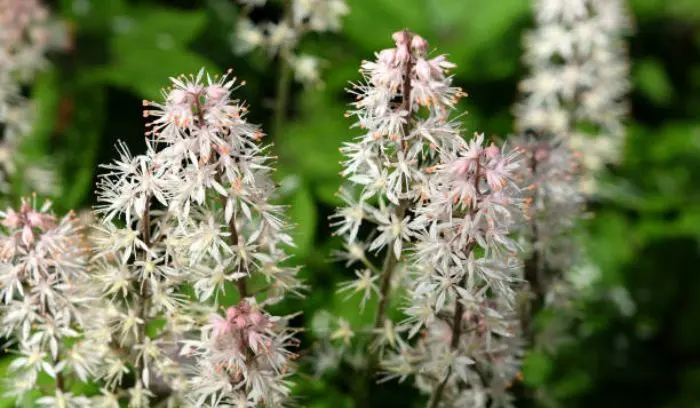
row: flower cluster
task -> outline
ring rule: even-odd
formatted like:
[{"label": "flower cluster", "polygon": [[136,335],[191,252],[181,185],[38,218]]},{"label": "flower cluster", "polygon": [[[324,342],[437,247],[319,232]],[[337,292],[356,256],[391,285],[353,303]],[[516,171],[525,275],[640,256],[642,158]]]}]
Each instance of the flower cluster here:
[{"label": "flower cluster", "polygon": [[[191,329],[184,315],[189,312],[184,296],[178,293],[180,287],[185,281],[186,275],[177,267],[168,236],[173,227],[169,215],[163,208],[167,202],[165,187],[169,179],[165,169],[154,164],[152,146],[145,155],[131,156],[125,145],[119,144],[120,158],[113,163],[102,166],[108,171],[102,175],[98,184],[98,204],[94,210],[97,217],[96,229],[92,236],[94,251],[91,267],[95,280],[102,289],[106,303],[105,318],[101,320],[103,327],[95,326],[93,330],[95,336],[103,338],[107,349],[107,355],[100,367],[99,378],[106,384],[100,403],[108,406],[128,397],[130,407],[148,407],[150,398],[155,396],[154,389],[159,386],[164,393],[170,393],[169,387],[160,383],[166,374],[177,376],[177,364],[168,349],[173,347],[187,329]],[[136,379],[133,387],[126,389],[124,377],[132,372]],[[166,321],[165,326],[153,324],[158,321]]]},{"label": "flower cluster", "polygon": [[169,213],[175,217],[177,225],[169,234],[174,256],[194,279],[194,288],[199,299],[218,301],[218,296],[226,291],[226,283],[235,283],[242,299],[251,295],[246,281],[255,273],[263,277],[262,287],[255,287],[256,294],[266,294],[266,304],[276,303],[288,292],[299,293],[303,286],[295,276],[299,268],[281,266],[288,258],[285,249],[293,245],[283,206],[271,203],[276,193],[276,185],[271,177],[273,158],[266,154],[269,147],[259,143],[264,135],[258,126],[248,123],[244,117],[248,109],[237,100],[231,98],[231,92],[237,87],[235,78],[224,76],[212,79],[208,74],[204,83],[204,70],[195,77],[172,78],[173,86],[167,93],[165,105],[149,101],[145,115],[153,117],[150,134],[159,148],[155,158],[158,168],[163,169],[171,181],[164,184],[163,190]]},{"label": "flower cluster", "polygon": [[284,321],[267,314],[249,300],[242,300],[238,305],[227,309],[224,317],[214,315],[210,325],[203,330],[201,341],[189,341],[184,353],[195,355],[197,360],[197,369],[192,381],[192,389],[191,402],[198,406],[229,406],[244,407],[264,405],[277,407],[283,405],[289,394],[288,382],[286,378],[290,373],[292,353],[288,349],[297,345],[292,331],[288,330]]},{"label": "flower cluster", "polygon": [[[440,165],[429,183],[429,195],[425,204],[415,210],[416,216],[409,226],[418,237],[410,270],[413,284],[410,288],[409,304],[405,311],[407,317],[397,329],[408,334],[407,341],[399,341],[384,363],[387,378],[415,375],[419,389],[432,394],[430,406],[487,406],[488,400],[497,405],[508,400],[507,389],[517,375],[522,349],[517,295],[523,280],[519,246],[513,238],[523,218],[523,202],[520,197],[519,176],[523,164],[519,152],[484,144],[484,134],[478,134],[451,159]],[[422,333],[416,344],[410,345],[409,340],[418,333]]]},{"label": "flower cluster", "polygon": [[[284,265],[288,258],[285,249],[293,245],[283,206],[272,204],[277,190],[271,176],[273,159],[266,154],[269,147],[259,143],[264,135],[258,127],[245,121],[246,106],[231,97],[231,92],[240,86],[228,75],[212,78],[201,70],[197,76],[172,78],[173,87],[166,91],[164,104],[147,101],[145,115],[154,118],[148,125],[157,151],[153,157],[155,166],[164,172],[162,193],[172,220],[172,228],[167,235],[169,254],[173,266],[187,276],[199,302],[210,302],[215,310],[220,304],[222,295],[237,288],[240,301],[239,316],[249,312],[244,303],[262,297],[260,307],[276,303],[289,293],[299,294],[303,287],[296,276],[298,268]],[[210,402],[239,398],[242,392],[253,401],[277,404],[287,385],[278,371],[268,369],[258,361],[242,360],[238,373],[251,383],[243,389],[208,388],[214,395]],[[288,344],[288,333],[266,328],[265,332],[270,341],[282,347]],[[203,375],[209,378],[215,374],[202,372],[192,384],[193,389],[202,390],[196,380]],[[220,344],[227,331],[216,331],[214,336]],[[281,368],[284,364],[278,360],[272,367]],[[250,318],[257,319],[261,312],[255,312]],[[209,368],[204,364],[197,367],[205,371]]]},{"label": "flower cluster", "polygon": [[[373,347],[379,354],[385,343],[378,341],[379,336],[394,337],[394,325],[385,319],[385,312],[392,292],[391,287],[399,282],[395,273],[404,257],[405,248],[415,235],[409,227],[413,211],[420,201],[428,198],[429,190],[428,181],[435,165],[465,142],[459,135],[459,125],[448,117],[459,99],[465,95],[460,89],[451,85],[452,77],[446,72],[455,65],[447,61],[443,54],[428,58],[428,44],[421,36],[405,31],[394,33],[395,47],[376,53],[376,61],[366,61],[362,63],[363,82],[353,86],[351,92],[357,97],[349,114],[357,119],[355,126],[361,128],[363,133],[356,141],[345,143],[341,151],[346,157],[342,173],[352,184],[341,189],[340,196],[347,204],[330,218],[337,234],[344,238],[346,251],[340,255],[350,264],[359,263],[363,267],[356,271],[357,280],[343,284],[342,291],[362,294],[362,306],[374,293],[379,295],[379,303],[375,318]],[[367,237],[360,236],[360,228],[364,225],[374,225],[376,233]],[[382,251],[385,258],[381,269],[373,264],[373,258]],[[343,337],[347,339],[351,332],[345,329]]]},{"label": "flower cluster", "polygon": [[344,0],[289,0],[285,16],[278,22],[267,22],[257,25],[249,19],[248,15],[252,8],[264,6],[266,0],[239,0],[244,6],[242,14],[238,21],[236,30],[231,39],[236,53],[243,54],[258,48],[264,49],[270,56],[279,55],[281,59],[293,69],[297,81],[309,85],[316,85],[320,84],[319,68],[322,62],[316,57],[308,54],[294,55],[294,49],[301,38],[308,32],[334,32],[340,30],[342,17],[348,14],[349,10]]},{"label": "flower cluster", "polygon": [[[45,57],[50,50],[65,47],[65,35],[61,26],[50,20],[48,9],[38,0],[0,0],[0,128],[4,129],[0,133],[0,165],[2,174],[11,176],[16,173],[16,160],[15,155],[22,136],[27,134],[32,130],[33,114],[31,106],[21,91],[21,86],[30,83],[39,71],[47,65]],[[53,183],[30,177],[28,181],[34,181],[33,187],[42,192],[49,192]],[[0,185],[1,190],[8,190],[7,180],[2,179]],[[41,170],[29,168],[28,172]]]},{"label": "flower cluster", "polygon": [[629,70],[623,36],[631,25],[622,0],[537,0],[536,5],[536,29],[525,36],[525,61],[531,70],[531,76],[519,84],[525,98],[516,109],[519,130],[533,129],[540,134],[551,134],[557,145],[561,143],[578,154],[576,159],[581,165],[581,187],[586,194],[595,191],[595,175],[605,164],[616,160],[624,137],[623,121],[628,109],[625,99],[629,86],[627,78]]},{"label": "flower cluster", "polygon": [[[532,73],[519,85],[523,96],[515,111],[518,131],[522,134],[517,144],[527,153],[528,201],[528,222],[522,232],[530,247],[525,266],[525,276],[530,288],[530,298],[523,319],[523,328],[533,347],[552,346],[565,338],[561,329],[571,317],[572,299],[582,296],[582,280],[589,284],[595,278],[588,274],[583,276],[579,271],[590,270],[576,226],[583,217],[586,198],[598,190],[596,181],[603,167],[617,160],[624,137],[624,119],[628,109],[625,99],[629,86],[629,69],[623,37],[630,28],[631,23],[622,0],[537,0],[535,4],[536,28],[525,36],[525,62]],[[549,333],[537,337],[531,324],[532,318],[543,306],[559,308],[557,319],[549,322]]]},{"label": "flower cluster", "polygon": [[76,218],[71,213],[58,220],[50,211],[51,203],[47,202],[38,208],[34,199],[23,199],[19,210],[8,209],[0,214],[5,231],[0,238],[0,316],[2,327],[0,334],[17,345],[11,351],[17,355],[10,365],[9,395],[21,399],[40,388],[38,381],[41,373],[47,374],[55,380],[55,390],[43,390],[46,396],[36,402],[42,406],[86,406],[87,398],[69,393],[69,387],[77,382],[86,382],[91,379],[102,357],[100,343],[81,333],[102,312],[97,308],[99,293],[89,282],[87,271],[87,253]]},{"label": "flower cluster", "polygon": [[[195,76],[172,78],[172,86],[164,91],[164,103],[145,101],[144,116],[152,119],[147,125],[147,152],[134,157],[120,144],[121,159],[104,167],[110,171],[103,175],[99,184],[97,213],[101,218],[96,237],[95,273],[109,302],[107,330],[111,354],[104,362],[102,378],[107,384],[104,398],[119,401],[123,378],[132,368],[136,368],[136,384],[128,390],[130,406],[149,406],[152,399],[166,395],[173,404],[185,404],[190,387],[187,368],[194,364],[179,357],[180,342],[187,340],[219,306],[227,292],[237,291],[240,301],[253,295],[264,296],[263,305],[276,303],[289,291],[298,293],[302,287],[296,276],[297,268],[280,265],[288,258],[283,249],[292,245],[282,207],[270,202],[276,191],[266,147],[259,144],[263,132],[243,118],[248,108],[230,97],[237,80],[228,75],[212,78],[202,70]],[[251,391],[258,401],[275,393],[285,383],[278,381],[279,373],[257,372],[256,385]],[[186,296],[182,289],[186,285],[194,289],[193,297]],[[261,383],[261,378],[269,373],[270,379]]]}]

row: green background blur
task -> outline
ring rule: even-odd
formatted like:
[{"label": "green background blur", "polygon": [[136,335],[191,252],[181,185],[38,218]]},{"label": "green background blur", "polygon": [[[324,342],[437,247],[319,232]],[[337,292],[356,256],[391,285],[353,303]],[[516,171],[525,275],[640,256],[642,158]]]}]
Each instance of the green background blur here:
[{"label": "green background blur", "polygon": [[[532,353],[524,368],[525,380],[516,390],[535,388],[562,407],[700,407],[700,188],[700,88],[700,0],[631,0],[636,26],[629,43],[632,60],[632,113],[623,163],[610,169],[602,182],[604,195],[589,203],[597,216],[585,222],[587,251],[601,272],[592,295],[581,304],[582,315],[567,329],[575,339],[559,347],[556,354]],[[356,134],[343,114],[350,99],[344,90],[348,81],[357,81],[360,61],[372,57],[375,51],[392,46],[390,33],[406,27],[423,35],[438,52],[447,53],[458,66],[454,72],[457,83],[467,91],[465,129],[506,136],[513,130],[511,108],[516,98],[516,83],[526,73],[521,63],[521,35],[532,23],[530,6],[527,0],[347,0],[351,10],[340,33],[306,36],[300,50],[324,58],[324,88],[316,91],[294,83],[283,130],[269,135],[280,161],[277,175],[297,229],[296,262],[305,266],[302,274],[312,288],[307,299],[282,305],[286,310],[303,309],[302,324],[308,325],[315,313],[324,309],[356,324],[372,320],[373,304],[361,316],[355,303],[335,294],[336,285],[353,274],[331,261],[330,252],[340,245],[330,234],[327,218],[338,203],[334,194],[341,183],[338,147]],[[144,151],[141,99],[158,99],[170,76],[195,71],[202,65],[217,73],[230,67],[248,84],[237,93],[250,104],[250,120],[270,131],[278,66],[260,51],[240,58],[233,55],[230,39],[238,10],[232,0],[62,0],[49,2],[55,13],[70,23],[74,45],[69,52],[52,56],[53,68],[42,74],[30,90],[38,110],[38,125],[21,149],[30,160],[49,162],[61,171],[61,194],[54,198],[57,211],[86,208],[92,204],[97,165],[113,159],[115,141],[125,140],[135,154]],[[322,378],[300,375],[296,392],[303,407],[353,407],[353,374],[344,366]],[[407,385],[387,384],[372,390],[373,407],[422,407],[425,400]],[[273,2],[252,15],[254,20],[279,19],[281,4]],[[306,333],[302,345],[309,348],[314,338]],[[14,194],[28,194],[18,185]],[[532,401],[523,401],[517,406],[532,406]]]}]

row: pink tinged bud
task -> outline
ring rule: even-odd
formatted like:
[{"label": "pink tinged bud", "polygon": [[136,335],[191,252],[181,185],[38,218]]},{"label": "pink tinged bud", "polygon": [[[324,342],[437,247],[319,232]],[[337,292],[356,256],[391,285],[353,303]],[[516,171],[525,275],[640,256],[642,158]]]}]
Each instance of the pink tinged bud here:
[{"label": "pink tinged bud", "polygon": [[249,317],[249,319],[252,325],[256,327],[263,327],[267,324],[267,320],[264,315],[256,311],[257,312],[252,312]]},{"label": "pink tinged bud", "polygon": [[395,32],[392,34],[392,38],[395,42],[398,48],[402,45],[407,45],[409,40],[408,32],[404,30],[402,31]]},{"label": "pink tinged bud", "polygon": [[31,227],[27,224],[25,224],[21,235],[23,243],[27,246],[30,246],[34,241],[34,232],[33,232]]},{"label": "pink tinged bud", "polygon": [[471,159],[463,157],[456,160],[451,164],[450,169],[451,173],[456,176],[463,177],[467,175],[471,163]]},{"label": "pink tinged bud", "polygon": [[396,57],[396,50],[397,49],[394,48],[390,49],[385,49],[378,53],[378,61],[382,64],[387,66],[392,65]]},{"label": "pink tinged bud", "polygon": [[7,209],[5,219],[2,221],[2,225],[8,228],[18,228],[21,224],[21,219],[18,213],[11,209]]},{"label": "pink tinged bud", "polygon": [[431,77],[431,68],[427,61],[423,58],[419,58],[416,62],[415,69],[416,75],[418,79],[424,82],[430,81]]},{"label": "pink tinged bud", "polygon": [[226,312],[226,320],[231,321],[237,317],[238,315],[238,310],[234,307],[229,307]]},{"label": "pink tinged bud", "polygon": [[410,60],[411,56],[410,51],[408,47],[409,46],[405,44],[403,45],[398,45],[396,51],[396,59],[395,57],[396,62],[400,65],[404,65],[405,64]]},{"label": "pink tinged bud", "polygon": [[246,325],[246,320],[244,316],[240,315],[239,315],[231,321],[232,327],[239,330],[245,328],[247,324]]},{"label": "pink tinged bud", "polygon": [[490,146],[485,149],[485,153],[488,158],[492,159],[496,159],[500,157],[500,150],[496,145],[492,144]]},{"label": "pink tinged bud", "polygon": [[169,94],[167,98],[168,101],[175,104],[179,105],[185,103],[187,100],[187,92],[181,89],[173,89]]},{"label": "pink tinged bud", "polygon": [[28,223],[33,227],[38,227],[41,223],[42,225],[42,215],[39,213],[35,211],[29,211],[26,216]]},{"label": "pink tinged bud", "polygon": [[428,45],[427,41],[420,36],[418,35],[414,35],[411,41],[411,48],[422,55],[423,54],[427,51]]},{"label": "pink tinged bud", "polygon": [[206,93],[208,100],[215,103],[220,101],[228,95],[228,90],[224,87],[218,84],[211,84],[206,89]]}]

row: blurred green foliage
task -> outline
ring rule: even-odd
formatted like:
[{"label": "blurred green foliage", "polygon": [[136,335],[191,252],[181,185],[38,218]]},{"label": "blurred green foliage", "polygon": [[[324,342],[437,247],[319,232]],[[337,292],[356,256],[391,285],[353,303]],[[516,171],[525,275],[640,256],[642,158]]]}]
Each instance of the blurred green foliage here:
[{"label": "blurred green foliage", "polygon": [[[524,385],[567,407],[589,406],[700,407],[700,297],[695,294],[700,288],[700,147],[700,3],[696,0],[632,0],[637,27],[629,42],[633,65],[632,119],[623,163],[610,169],[603,183],[605,194],[589,204],[596,216],[586,222],[588,253],[601,272],[595,295],[581,305],[582,315],[569,329],[576,340],[562,345],[557,354],[531,353],[526,361]],[[327,218],[337,203],[335,193],[341,182],[338,147],[357,134],[342,115],[351,99],[344,91],[348,81],[357,81],[360,61],[391,45],[390,33],[405,27],[422,34],[439,53],[447,53],[456,64],[455,79],[471,96],[464,102],[466,135],[476,130],[506,136],[512,129],[511,108],[516,98],[516,83],[525,73],[520,63],[521,35],[531,23],[528,0],[347,0],[351,10],[341,33],[304,38],[300,49],[326,59],[322,91],[294,85],[283,131],[269,137],[280,160],[277,175],[297,229],[295,259],[311,289],[305,301],[288,301],[283,308],[304,310],[299,323],[308,326],[316,312],[325,310],[356,323],[371,321],[375,305],[370,303],[364,313],[359,315],[356,298],[346,302],[334,292],[337,284],[353,273],[332,262],[330,252],[340,244],[331,236]],[[261,54],[235,58],[229,40],[238,13],[233,0],[60,0],[50,2],[55,12],[70,23],[74,47],[67,53],[53,56],[54,67],[40,76],[32,90],[39,118],[35,131],[22,146],[29,160],[50,160],[61,171],[61,193],[54,198],[58,211],[90,207],[98,164],[112,159],[116,140],[124,140],[136,153],[144,150],[141,99],[158,99],[170,76],[192,72],[203,66],[216,73],[230,67],[248,84],[238,93],[251,107],[250,120],[270,127],[278,63]],[[297,388],[300,405],[314,407],[353,407],[353,377],[345,366],[320,379],[299,375]],[[422,406],[423,401],[409,385],[387,384],[371,389],[373,405],[389,407]],[[625,313],[611,294],[616,286],[623,286],[631,296],[635,313]],[[261,20],[278,18],[281,6],[274,2],[253,18]],[[310,347],[314,337],[305,334],[302,346]],[[29,193],[17,185],[16,195]]]}]

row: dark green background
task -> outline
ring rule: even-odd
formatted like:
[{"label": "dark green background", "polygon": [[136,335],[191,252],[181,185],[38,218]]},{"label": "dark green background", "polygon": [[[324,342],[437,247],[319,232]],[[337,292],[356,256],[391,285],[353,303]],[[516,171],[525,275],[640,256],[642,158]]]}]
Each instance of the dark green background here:
[{"label": "dark green background", "polygon": [[[592,292],[579,306],[583,313],[568,329],[574,339],[553,354],[531,354],[524,369],[526,388],[536,387],[563,407],[700,407],[700,204],[700,56],[700,3],[696,0],[632,0],[636,28],[629,45],[632,59],[632,113],[623,163],[609,170],[603,181],[605,195],[589,203],[597,216],[586,223],[586,249],[603,274]],[[307,299],[283,305],[286,310],[303,309],[305,317],[299,322],[307,325],[316,311],[327,310],[355,323],[370,322],[374,305],[358,316],[356,303],[334,294],[335,285],[353,274],[328,260],[339,242],[330,238],[327,218],[338,203],[334,195],[341,182],[338,147],[356,134],[342,115],[350,99],[344,91],[348,81],[357,81],[360,61],[372,57],[375,51],[392,46],[390,33],[406,27],[423,35],[438,52],[447,53],[458,66],[454,71],[456,82],[470,94],[462,107],[468,111],[465,129],[506,136],[512,129],[511,107],[516,99],[516,83],[526,72],[520,61],[522,33],[532,24],[530,5],[524,0],[347,0],[351,10],[341,33],[305,36],[300,49],[326,59],[325,88],[319,92],[294,83],[284,130],[269,136],[280,159],[278,177],[286,187],[284,200],[292,205],[292,217],[297,226],[296,262],[305,266],[302,273],[312,288]],[[231,67],[248,85],[237,94],[250,104],[250,121],[271,126],[278,63],[261,53],[235,58],[229,42],[238,11],[231,0],[185,1],[63,0],[50,2],[55,12],[71,23],[74,45],[70,52],[51,56],[55,67],[40,76],[31,91],[40,115],[36,130],[22,147],[29,160],[54,162],[61,174],[62,194],[54,198],[58,212],[91,206],[97,165],[115,156],[113,145],[121,138],[137,153],[144,150],[141,98],[158,99],[168,77],[204,66],[217,73]],[[299,404],[314,407],[353,407],[353,376],[345,366],[320,379],[298,377]],[[425,402],[407,385],[385,385],[372,390],[374,406],[419,407]],[[626,317],[609,297],[611,287],[625,286],[636,306],[635,314]],[[252,15],[255,20],[276,19],[281,13],[281,4],[273,2]],[[308,333],[303,339],[306,347],[314,341]],[[80,13],[82,3],[90,5],[87,14]],[[15,195],[29,193],[17,185]]]}]

